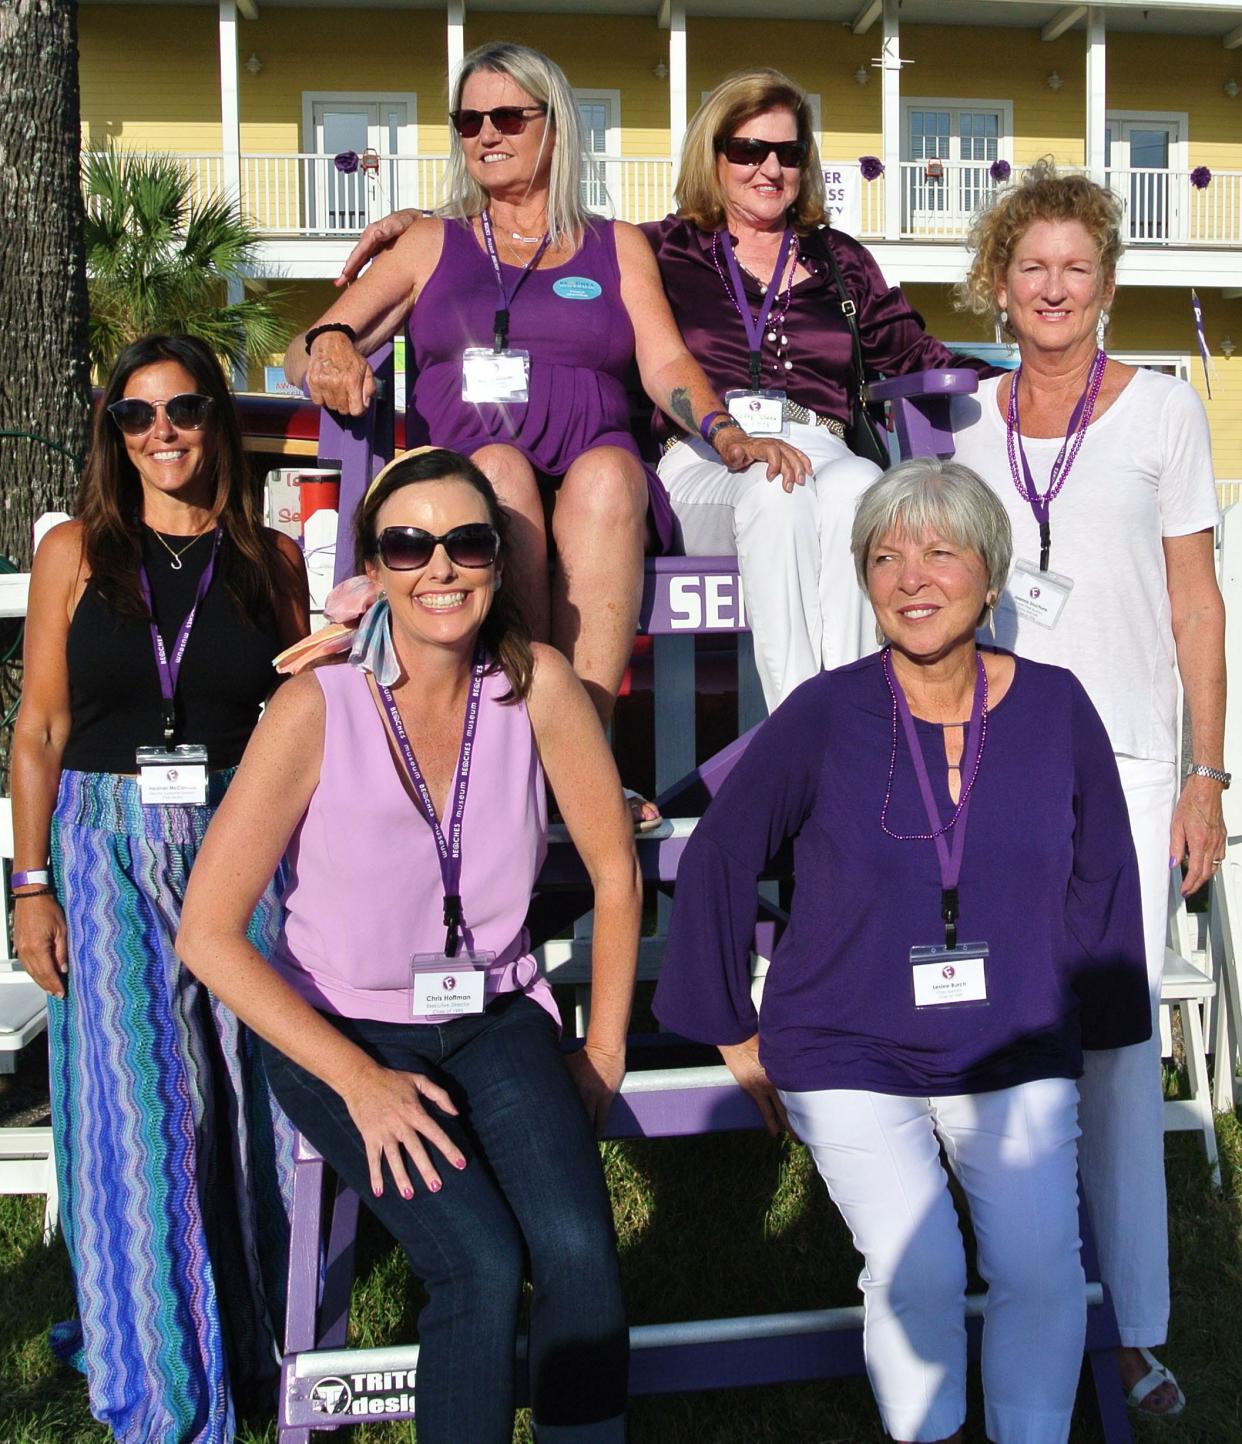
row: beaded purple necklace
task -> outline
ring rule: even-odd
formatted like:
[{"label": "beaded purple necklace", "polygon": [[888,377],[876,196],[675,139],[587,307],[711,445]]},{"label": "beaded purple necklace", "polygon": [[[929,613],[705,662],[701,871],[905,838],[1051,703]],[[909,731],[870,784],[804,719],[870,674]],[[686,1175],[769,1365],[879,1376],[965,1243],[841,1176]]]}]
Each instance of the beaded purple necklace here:
[{"label": "beaded purple necklace", "polygon": [[[779,313],[770,317],[765,339],[777,344],[777,354],[772,366],[778,375],[782,369],[788,371],[792,369],[792,363],[784,354],[788,346],[788,340],[784,332],[784,323],[790,309],[794,279],[801,257],[795,236],[791,252],[788,278],[783,297],[778,297]],[[712,232],[712,259],[719,278],[739,317],[743,314],[738,300],[726,279],[719,258],[718,233]],[[745,273],[758,281],[748,269]]]}]

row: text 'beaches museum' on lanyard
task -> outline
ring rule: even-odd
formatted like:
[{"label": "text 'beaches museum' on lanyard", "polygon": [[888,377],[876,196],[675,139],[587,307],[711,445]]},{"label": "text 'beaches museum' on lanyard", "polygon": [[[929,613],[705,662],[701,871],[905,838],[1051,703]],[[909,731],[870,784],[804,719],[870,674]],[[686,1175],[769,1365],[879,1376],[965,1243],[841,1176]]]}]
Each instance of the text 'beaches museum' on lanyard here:
[{"label": "text 'beaches museum' on lanyard", "polygon": [[493,319],[493,346],[467,348],[463,354],[463,400],[472,402],[509,403],[526,403],[529,398],[530,355],[527,350],[510,348],[508,343],[511,308],[518,293],[549,247],[551,237],[545,232],[534,254],[525,265],[511,287],[506,287],[489,211],[483,210],[480,219],[485,247],[495,275],[498,303]]},{"label": "text 'beaches museum' on lanyard", "polygon": [[[923,750],[907,699],[891,665],[891,649],[886,648],[881,659],[884,675],[892,700],[892,748],[888,778],[880,819],[881,829],[896,841],[934,842],[941,881],[941,916],[944,928],[944,946],[914,946],[910,951],[915,1008],[957,1003],[983,1003],[987,1002],[986,963],[989,948],[985,942],[957,946],[957,925],[960,914],[959,886],[972,793],[981,767],[988,722],[988,682],[982,658],[977,658],[978,669],[970,718],[965,728],[961,764],[962,792],[949,822],[942,824]],[[888,827],[887,816],[897,766],[899,719],[906,738],[930,829],[929,833],[901,834]]]},{"label": "text 'beaches museum' on lanyard", "polygon": [[176,729],[175,696],[183,660],[198,610],[212,583],[222,535],[220,528],[216,527],[209,557],[196,589],[194,600],[178,630],[170,654],[155,620],[152,589],[145,563],[139,564],[139,585],[151,619],[149,627],[161,694],[163,746],[142,746],[137,749],[136,758],[141,800],[145,804],[181,803],[203,805],[207,800],[207,750],[202,744],[183,743],[174,746]]},{"label": "text 'beaches museum' on lanyard", "polygon": [[1009,592],[1020,616],[1048,628],[1055,627],[1073,585],[1072,579],[1049,571],[1051,551],[1050,506],[1066,483],[1085,438],[1099,396],[1107,364],[1106,352],[1098,349],[1083,391],[1075,404],[1061,447],[1051,466],[1047,490],[1039,493],[1022,443],[1018,394],[1022,369],[1020,365],[1013,374],[1006,416],[1006,440],[1010,474],[1019,496],[1029,505],[1040,530],[1040,555],[1038,569],[1024,559],[1015,561]]},{"label": "text 'beaches museum' on lanyard", "polygon": [[[727,390],[723,398],[731,416],[751,436],[778,436],[787,434],[784,410],[785,390],[762,387],[762,348],[764,333],[784,278],[794,234],[789,227],[784,231],[775,267],[766,288],[758,317],[752,314],[730,234],[726,228],[712,236],[714,261],[718,246],[724,250],[729,273],[727,282],[716,259],[717,271],[743,323],[748,343],[749,388]],[[791,274],[785,304],[787,312],[793,279]]]},{"label": "text 'beaches museum' on lanyard", "polygon": [[377,682],[376,689],[386,714],[406,773],[421,813],[431,830],[437,852],[443,891],[443,920],[446,932],[443,953],[414,954],[410,960],[412,1017],[452,1016],[483,1011],[487,965],[495,960],[494,953],[462,948],[463,915],[461,893],[462,828],[485,669],[483,658],[477,656],[473,662],[459,757],[449,804],[447,837],[436,815],[433,801],[390,688]]}]

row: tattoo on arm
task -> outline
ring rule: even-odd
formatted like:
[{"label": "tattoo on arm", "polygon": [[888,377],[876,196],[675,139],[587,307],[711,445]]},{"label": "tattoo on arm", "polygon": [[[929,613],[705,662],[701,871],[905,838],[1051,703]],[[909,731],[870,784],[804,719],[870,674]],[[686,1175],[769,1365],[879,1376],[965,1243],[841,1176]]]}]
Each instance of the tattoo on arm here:
[{"label": "tattoo on arm", "polygon": [[686,431],[692,433],[696,431],[697,426],[690,400],[689,388],[676,388],[671,391],[669,407],[670,414],[681,423]]}]

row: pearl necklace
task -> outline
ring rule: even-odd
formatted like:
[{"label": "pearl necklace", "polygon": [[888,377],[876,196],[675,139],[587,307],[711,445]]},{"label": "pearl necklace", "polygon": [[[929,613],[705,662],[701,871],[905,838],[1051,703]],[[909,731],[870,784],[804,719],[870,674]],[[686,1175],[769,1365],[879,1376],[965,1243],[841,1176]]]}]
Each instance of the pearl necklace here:
[{"label": "pearl necklace", "polygon": [[[778,298],[779,313],[770,316],[765,340],[776,345],[776,356],[773,366],[778,375],[782,369],[786,372],[793,370],[793,364],[787,354],[789,342],[784,330],[785,321],[790,308],[794,278],[801,258],[795,242],[791,248],[788,277],[783,296]],[[718,275],[738,314],[742,315],[739,303],[725,279],[720,262],[717,235],[713,232],[712,243],[712,258]],[[739,258],[737,263],[762,291],[767,286]]]}]

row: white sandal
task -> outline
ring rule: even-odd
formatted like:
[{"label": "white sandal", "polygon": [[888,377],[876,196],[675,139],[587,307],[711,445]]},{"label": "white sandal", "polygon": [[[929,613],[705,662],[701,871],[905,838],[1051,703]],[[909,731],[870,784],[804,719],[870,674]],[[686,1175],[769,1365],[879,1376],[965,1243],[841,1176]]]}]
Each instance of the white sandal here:
[{"label": "white sandal", "polygon": [[[1140,1347],[1139,1352],[1150,1369],[1126,1394],[1129,1407],[1149,1418],[1177,1419],[1185,1410],[1186,1399],[1172,1371],[1158,1360],[1148,1349]],[[1160,1411],[1144,1407],[1146,1400],[1165,1383],[1171,1385],[1176,1394],[1176,1401],[1170,1408]]]}]

